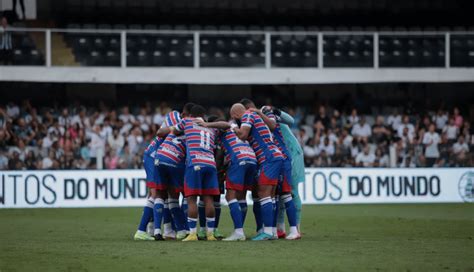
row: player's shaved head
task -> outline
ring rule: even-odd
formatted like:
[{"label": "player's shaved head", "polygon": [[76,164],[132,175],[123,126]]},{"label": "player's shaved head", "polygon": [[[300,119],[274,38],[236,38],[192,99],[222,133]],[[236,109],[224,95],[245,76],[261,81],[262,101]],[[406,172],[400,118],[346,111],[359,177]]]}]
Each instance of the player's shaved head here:
[{"label": "player's shaved head", "polygon": [[231,108],[230,110],[230,114],[233,119],[240,120],[244,114],[246,110],[245,106],[243,104],[239,103],[235,103]]},{"label": "player's shaved head", "polygon": [[247,109],[252,108],[256,108],[255,103],[251,100],[246,98],[242,98],[244,99],[241,99],[240,104],[241,104]]}]

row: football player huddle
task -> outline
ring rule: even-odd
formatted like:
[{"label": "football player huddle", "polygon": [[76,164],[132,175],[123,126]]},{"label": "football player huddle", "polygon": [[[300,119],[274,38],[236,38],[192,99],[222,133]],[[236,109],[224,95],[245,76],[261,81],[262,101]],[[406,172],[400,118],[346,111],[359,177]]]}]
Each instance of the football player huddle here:
[{"label": "football player huddle", "polygon": [[[301,202],[298,193],[298,182],[304,182],[305,174],[302,149],[289,127],[294,121],[290,115],[274,107],[265,106],[258,110],[251,100],[243,99],[230,107],[230,121],[222,120],[214,116],[205,117],[206,111],[204,107],[193,103],[186,103],[181,113],[174,111],[168,113],[164,122],[145,151],[143,158],[149,192],[138,229],[134,236],[134,240],[181,240],[186,242],[202,240],[245,241],[246,237],[243,226],[246,220],[247,210],[246,192],[251,191],[253,199],[253,210],[256,226],[256,235],[250,240],[257,241],[280,239],[296,240],[301,238],[300,227]],[[225,238],[218,230],[221,213],[220,197],[224,192],[234,227],[233,232]],[[290,229],[287,235],[285,228],[285,211]],[[183,200],[180,205],[180,194]]]}]

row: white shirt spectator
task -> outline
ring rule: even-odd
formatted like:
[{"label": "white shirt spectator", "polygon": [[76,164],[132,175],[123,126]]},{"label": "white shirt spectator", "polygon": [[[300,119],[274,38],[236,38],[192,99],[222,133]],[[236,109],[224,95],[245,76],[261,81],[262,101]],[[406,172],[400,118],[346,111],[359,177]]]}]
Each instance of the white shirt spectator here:
[{"label": "white shirt spectator", "polygon": [[18,106],[14,104],[12,105],[7,105],[6,107],[6,111],[7,115],[11,118],[17,118],[19,116],[20,112],[20,110]]},{"label": "white shirt spectator", "polygon": [[366,123],[365,122],[362,126],[360,123],[358,123],[353,126],[351,133],[354,137],[369,137],[372,133],[370,125],[369,125]]},{"label": "white shirt spectator", "polygon": [[453,146],[453,153],[455,154],[459,154],[464,152],[465,153],[469,152],[469,146],[465,142],[461,144],[462,143],[456,142]]},{"label": "white shirt spectator", "polygon": [[25,158],[29,150],[30,149],[26,147],[24,150],[23,148],[23,150],[16,146],[10,146],[8,149],[8,154],[9,152],[10,156],[15,152],[19,154],[19,159],[22,161],[24,161]]},{"label": "white shirt spectator", "polygon": [[164,123],[165,117],[165,116],[160,113],[156,113],[153,117],[153,123],[156,124],[160,124]]},{"label": "white shirt spectator", "polygon": [[104,154],[105,146],[105,138],[96,133],[91,133],[90,151],[90,155],[92,158],[96,158],[98,154],[99,150],[102,150],[102,154]]},{"label": "white shirt spectator", "polygon": [[393,128],[394,130],[398,130],[398,128],[402,122],[402,118],[401,115],[390,115],[387,120],[387,124]]},{"label": "white shirt spectator", "polygon": [[389,165],[389,158],[387,154],[383,154],[385,155],[381,155],[383,156],[379,158],[379,166],[382,167],[388,167]]},{"label": "white shirt spectator", "polygon": [[79,125],[82,129],[83,127],[90,128],[90,121],[88,117],[84,117],[83,119],[77,114],[72,117],[71,122],[72,125],[79,124]]},{"label": "white shirt spectator", "polygon": [[102,136],[105,140],[106,139],[111,135],[112,135],[113,130],[111,126],[107,125],[105,126],[103,126],[101,132],[100,131],[101,138]]},{"label": "white shirt spectator", "polygon": [[433,117],[433,121],[435,122],[437,130],[438,129],[443,129],[445,127],[448,120],[448,116],[447,114],[439,115],[437,113],[437,115]]},{"label": "white shirt spectator", "polygon": [[404,124],[403,123],[398,126],[397,133],[398,137],[403,138],[403,132],[405,128],[408,128],[408,135],[409,139],[413,139],[415,130],[414,126],[410,123]]},{"label": "white shirt spectator", "polygon": [[123,147],[125,141],[123,136],[120,134],[116,137],[118,138],[114,138],[112,134],[108,136],[108,142],[109,146],[113,149],[114,149],[118,154]]},{"label": "white shirt spectator", "polygon": [[439,134],[435,132],[431,133],[432,132],[428,132],[424,134],[424,135],[422,143],[426,145],[427,145],[425,151],[425,157],[430,158],[437,158],[440,156],[438,146],[439,142],[440,144],[440,139]]},{"label": "white shirt spectator", "polygon": [[133,154],[137,152],[138,152],[139,146],[143,140],[143,137],[141,136],[136,136],[132,134],[130,134],[127,138],[127,140],[130,150],[131,153]]},{"label": "white shirt spectator", "polygon": [[0,170],[6,170],[8,167],[8,157],[6,156],[2,153],[0,153]]},{"label": "white shirt spectator", "polygon": [[67,126],[72,124],[72,118],[69,116],[64,117],[64,115],[63,117],[62,115],[58,117],[58,122],[60,126]]},{"label": "white shirt spectator", "polygon": [[47,136],[43,138],[42,144],[42,148],[45,149],[49,149],[52,145],[54,141],[53,140],[50,136]]},{"label": "white shirt spectator", "polygon": [[48,128],[48,134],[50,134],[54,133],[58,136],[60,136],[64,135],[65,131],[65,128],[62,126],[57,127],[51,126],[53,127]]},{"label": "white shirt spectator", "polygon": [[359,122],[359,118],[356,114],[355,116],[351,115],[348,117],[349,124],[350,123],[352,125],[353,125]]},{"label": "white shirt spectator", "polygon": [[330,144],[333,145],[335,142],[336,144],[338,139],[337,136],[333,133],[332,133],[328,135],[326,134],[325,134],[320,137],[320,141],[323,142],[324,142],[325,138],[328,137],[329,139]]},{"label": "white shirt spectator", "polygon": [[323,143],[319,145],[319,153],[323,151],[325,151],[327,155],[331,156],[334,155],[335,151],[334,145],[331,143],[327,145],[324,145]]},{"label": "white shirt spectator", "polygon": [[356,161],[357,164],[362,163],[362,164],[364,167],[368,167],[372,166],[375,160],[375,155],[371,153],[367,154],[363,153],[365,152],[360,152],[356,157],[355,161]]},{"label": "white shirt spectator", "polygon": [[49,169],[53,166],[53,162],[49,157],[45,157],[44,159],[43,157],[42,164],[42,169]]},{"label": "white shirt spectator", "polygon": [[150,115],[143,115],[141,114],[137,116],[137,120],[141,123],[151,124],[152,119]]},{"label": "white shirt spectator", "polygon": [[353,140],[353,136],[349,134],[343,139],[342,143],[346,148],[351,146]]},{"label": "white shirt spectator", "polygon": [[125,123],[134,123],[135,121],[135,117],[131,114],[120,114],[119,117],[119,119],[123,121]]},{"label": "white shirt spectator", "polygon": [[[33,116],[30,114],[26,114],[28,115],[25,115],[24,119],[27,124],[29,124],[32,120],[33,122]],[[36,114],[35,119],[40,123],[42,123],[43,119],[41,116],[37,115]],[[1,128],[1,123],[0,126]]]},{"label": "white shirt spectator", "polygon": [[446,133],[446,135],[449,140],[453,140],[457,139],[459,128],[455,125],[448,125],[443,128],[443,133]]},{"label": "white shirt spectator", "polygon": [[318,147],[316,146],[312,147],[314,146],[305,145],[303,149],[304,153],[305,156],[308,157],[312,158],[319,155],[320,153],[320,151]]},{"label": "white shirt spectator", "polygon": [[125,123],[127,124],[124,124],[122,128],[120,129],[119,133],[123,135],[127,135],[130,131],[132,129],[133,125],[129,123]]}]

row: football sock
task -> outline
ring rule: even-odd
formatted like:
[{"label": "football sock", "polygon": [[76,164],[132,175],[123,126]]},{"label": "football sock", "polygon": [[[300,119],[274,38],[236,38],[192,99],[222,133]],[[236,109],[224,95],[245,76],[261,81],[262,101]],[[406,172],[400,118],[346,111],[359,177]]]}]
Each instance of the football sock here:
[{"label": "football sock", "polygon": [[198,203],[198,211],[199,223],[200,229],[205,229],[206,225],[205,212],[205,206],[204,202],[200,200]]},{"label": "football sock", "polygon": [[258,232],[263,226],[261,210],[259,199],[255,198],[253,200],[253,212],[255,217],[256,225],[256,231]]},{"label": "football sock", "polygon": [[221,210],[221,204],[219,200],[219,202],[215,201],[214,203],[215,211],[215,228],[218,228],[220,220]]},{"label": "football sock", "polygon": [[242,218],[242,214],[239,203],[238,202],[236,199],[233,199],[228,202],[228,203],[231,215],[234,225],[234,229],[240,229],[243,227]]},{"label": "football sock", "polygon": [[146,232],[147,225],[153,215],[154,199],[151,197],[149,197],[146,201],[146,205],[144,206],[142,215],[138,229],[139,230],[145,232]]},{"label": "football sock", "polygon": [[213,232],[215,228],[215,217],[206,217],[207,232]]},{"label": "football sock", "polygon": [[181,207],[183,218],[184,223],[186,230],[189,230],[188,222],[186,218],[187,218],[188,206],[186,197],[185,199],[184,197],[182,203]]},{"label": "football sock", "polygon": [[285,207],[288,219],[288,224],[289,222],[290,227],[295,227],[297,226],[297,222],[296,207],[293,201],[291,194],[286,194],[282,196],[282,200],[285,204]]},{"label": "football sock", "polygon": [[273,230],[272,226],[273,220],[273,214],[274,214],[272,201],[271,197],[265,197],[261,199],[260,198],[261,215],[263,220],[264,232],[269,235],[273,235]]},{"label": "football sock", "polygon": [[196,232],[197,218],[193,218],[189,217],[187,219],[190,231],[190,233],[195,234]]},{"label": "football sock", "polygon": [[175,229],[171,215],[169,207],[168,199],[167,198],[164,202],[163,213],[163,225],[165,233],[168,233]]},{"label": "football sock", "polygon": [[242,215],[242,224],[246,223],[245,222],[248,206],[247,205],[247,201],[245,200],[240,200],[238,201],[239,203],[240,208]]},{"label": "football sock", "polygon": [[179,200],[177,199],[171,199],[171,197],[168,201],[169,203],[169,207],[172,217],[174,223],[177,231],[181,231],[185,229],[184,220],[182,212],[179,206]]},{"label": "football sock", "polygon": [[163,214],[164,200],[161,198],[156,198],[154,201],[153,218],[154,216],[154,234],[161,234],[161,225]]}]

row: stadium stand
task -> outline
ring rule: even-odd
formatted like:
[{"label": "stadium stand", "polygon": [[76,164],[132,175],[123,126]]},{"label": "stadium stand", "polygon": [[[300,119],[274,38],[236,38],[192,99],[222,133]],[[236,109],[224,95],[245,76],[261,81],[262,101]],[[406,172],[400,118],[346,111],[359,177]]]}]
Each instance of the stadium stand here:
[{"label": "stadium stand", "polygon": [[[263,31],[275,29],[272,27],[264,27],[224,26],[219,29],[225,34],[219,34],[217,26],[192,26],[180,25],[175,27],[164,25],[155,27],[161,30],[194,30],[215,31],[217,34],[200,34],[200,63],[202,67],[263,67],[265,63],[265,36]],[[394,35],[384,31],[378,38],[379,56],[379,67],[445,67],[445,33],[429,35],[401,34]],[[135,33],[127,34],[127,62],[129,66],[177,66],[188,67],[193,66],[194,50],[193,52],[194,40],[192,34],[159,34]],[[374,67],[374,39],[372,34],[339,34],[335,31],[323,35],[323,62],[325,67]],[[318,67],[318,37],[316,33],[295,32],[291,34],[272,32],[271,41],[272,67]],[[67,43],[73,50],[77,62],[84,66],[120,66],[120,35],[73,33],[67,33],[66,37]],[[474,35],[453,34],[450,43],[451,56],[450,67],[474,67]],[[320,30],[316,27],[294,27],[292,31]],[[100,27],[128,28],[124,25],[103,25]],[[94,29],[96,25],[84,24],[82,29]],[[135,30],[143,28],[136,24],[127,27]],[[67,27],[78,27],[80,24],[72,24]],[[237,31],[237,34],[228,34],[230,30]],[[258,31],[248,34],[240,34],[248,31]],[[324,27],[321,30],[332,30]],[[151,29],[150,25],[143,27]],[[285,27],[278,30],[285,31]]]},{"label": "stadium stand", "polygon": [[[468,118],[455,107],[448,110],[427,109],[426,113],[401,115],[406,109],[402,107],[395,108],[385,107],[385,113],[360,115],[355,108],[348,113],[328,105],[317,107],[314,113],[311,108],[299,107],[285,109],[295,117],[296,123],[292,128],[304,150],[306,166],[325,167],[383,167],[464,166],[474,166],[474,132]],[[142,168],[142,153],[159,125],[163,122],[164,115],[171,110],[167,103],[160,103],[154,109],[149,102],[133,109],[126,106],[118,107],[101,103],[96,107],[71,106],[65,107],[43,107],[31,104],[27,99],[20,104],[11,103],[0,105],[0,169],[85,169],[97,167],[97,158],[103,157],[103,168],[110,169]],[[424,142],[430,123],[434,123],[441,140],[436,147],[439,153],[430,164]],[[210,108],[210,113],[224,118],[228,109]]]}]

